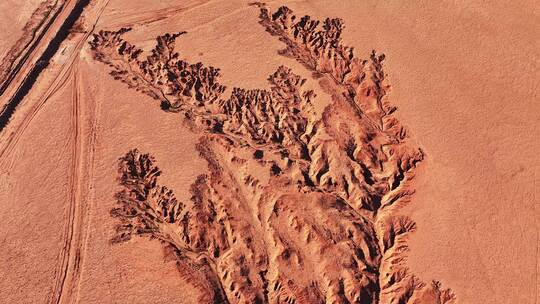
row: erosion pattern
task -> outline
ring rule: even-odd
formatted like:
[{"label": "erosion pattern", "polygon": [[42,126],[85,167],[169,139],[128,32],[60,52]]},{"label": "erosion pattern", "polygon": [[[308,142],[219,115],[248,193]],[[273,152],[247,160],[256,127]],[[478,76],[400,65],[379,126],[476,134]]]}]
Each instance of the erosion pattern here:
[{"label": "erosion pattern", "polygon": [[283,65],[268,77],[269,88],[252,90],[235,88],[225,97],[226,88],[219,83],[220,69],[182,60],[174,48],[176,39],[185,32],[157,37],[157,46],[143,59],[142,50],[121,38],[129,29],[98,32],[90,43],[96,60],[109,64],[113,77],[157,100],[164,111],[179,113],[184,125],[200,136],[196,149],[208,163],[209,172],[199,176],[191,186],[191,200],[179,201],[172,190],[159,183],[161,172],[152,156],[133,149],[119,160],[119,180],[122,190],[116,194],[117,206],[110,213],[119,221],[113,243],[128,241],[136,235],[160,240],[176,259],[179,272],[202,294],[199,303],[455,303],[455,295],[437,282],[424,283],[410,272],[405,265],[408,235],[417,228],[412,220],[399,214],[399,209],[408,202],[413,192],[411,183],[416,167],[425,155],[409,140],[405,130],[391,114],[396,110],[387,100],[388,87],[383,69],[384,55],[373,52],[368,60],[355,58],[352,48],[344,45],[341,38],[344,23],[339,19],[313,20],[309,16],[297,17],[285,6],[271,14],[263,4],[257,4],[260,9],[260,24],[287,46],[280,55],[296,59],[310,71],[321,90],[331,97],[323,111],[318,114],[313,105],[315,92],[305,88],[305,80]]}]

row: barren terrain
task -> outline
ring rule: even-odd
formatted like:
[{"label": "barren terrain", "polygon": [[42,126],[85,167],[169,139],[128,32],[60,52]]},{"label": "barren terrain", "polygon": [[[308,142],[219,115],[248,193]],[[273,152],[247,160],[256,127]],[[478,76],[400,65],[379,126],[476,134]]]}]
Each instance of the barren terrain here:
[{"label": "barren terrain", "polygon": [[529,303],[538,302],[537,172],[539,168],[538,43],[536,36],[540,21],[534,1],[505,4],[482,2],[407,3],[384,1],[202,1],[46,0],[3,3],[0,40],[0,232],[0,275],[3,279],[0,298],[7,303]]}]

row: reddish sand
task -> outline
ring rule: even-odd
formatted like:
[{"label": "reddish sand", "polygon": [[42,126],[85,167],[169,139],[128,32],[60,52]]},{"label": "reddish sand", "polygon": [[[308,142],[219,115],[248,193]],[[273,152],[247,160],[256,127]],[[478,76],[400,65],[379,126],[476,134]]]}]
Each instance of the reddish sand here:
[{"label": "reddish sand", "polygon": [[[89,5],[24,97],[16,97],[17,87],[10,87],[0,98],[0,105],[21,101],[0,132],[0,240],[0,277],[4,278],[0,298],[9,303],[187,303],[227,302],[312,303],[535,303],[539,301],[537,178],[540,160],[538,88],[540,43],[535,38],[540,21],[534,1],[521,1],[504,4],[475,1],[419,3],[364,1],[267,1],[266,5],[249,5],[249,1],[154,1],[94,0]],[[385,81],[372,80],[377,62],[366,63],[367,79],[357,82],[353,76],[341,81],[339,67],[325,68],[326,57],[310,54],[290,32],[276,32],[277,21],[260,17],[260,7],[274,12],[284,4],[298,16],[308,15],[315,19],[341,18],[345,25],[342,44],[354,47],[355,57],[369,59],[372,48],[384,53]],[[137,70],[156,45],[156,37],[183,31],[173,47],[182,60],[220,68],[219,82],[228,88],[222,93],[215,86],[199,95],[171,90],[168,84],[186,85],[159,75],[170,68],[153,65],[149,72]],[[40,1],[12,2],[1,2],[0,56],[25,34],[22,29]],[[136,63],[129,61],[121,43],[99,30],[117,31],[124,26],[133,29],[118,37],[143,50]],[[141,155],[131,148],[149,154],[161,172],[158,178],[129,170],[141,170]],[[231,97],[232,87],[268,91],[269,97],[247,95]],[[133,182],[151,184],[144,199],[134,194]],[[184,73],[195,75],[204,88],[213,80],[186,67]],[[381,106],[376,106],[377,89],[391,84]],[[23,83],[34,66],[24,66],[13,83]],[[173,191],[175,200],[159,192],[162,184]],[[289,57],[279,55],[287,40],[291,48]],[[265,120],[272,110],[279,122],[274,125]],[[296,75],[307,80],[304,85],[293,85]],[[277,70],[275,81],[272,89],[267,78]],[[45,44],[31,55],[38,59]],[[316,69],[309,66],[309,60],[319,60]],[[269,105],[262,112],[258,108],[263,101]],[[408,130],[406,136],[399,132],[401,124]],[[245,105],[235,107],[243,96]],[[391,115],[390,106],[400,109]]]}]

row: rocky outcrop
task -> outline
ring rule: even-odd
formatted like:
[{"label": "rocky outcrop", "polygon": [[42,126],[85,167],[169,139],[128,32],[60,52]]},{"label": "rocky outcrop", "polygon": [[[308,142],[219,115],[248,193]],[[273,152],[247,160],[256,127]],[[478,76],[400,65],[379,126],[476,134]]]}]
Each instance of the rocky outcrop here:
[{"label": "rocky outcrop", "polygon": [[159,172],[151,156],[133,150],[121,159],[119,180],[124,189],[116,195],[120,207],[111,212],[120,222],[114,242],[128,241],[134,234],[158,239],[175,251],[183,276],[194,276],[194,283],[210,297],[200,302],[265,303],[454,303],[454,295],[438,283],[426,284],[410,273],[405,263],[408,236],[417,228],[412,220],[399,214],[399,208],[408,202],[414,191],[412,183],[416,167],[425,154],[410,141],[405,130],[392,115],[395,110],[387,99],[388,86],[383,68],[384,56],[373,52],[368,60],[356,58],[352,48],[344,45],[341,38],[344,23],[339,19],[314,20],[307,16],[298,18],[285,6],[272,13],[260,4],[260,23],[287,46],[280,54],[296,59],[312,72],[319,89],[332,97],[321,114],[313,110],[312,102],[317,96],[313,90],[304,89],[306,80],[282,65],[268,79],[270,88],[251,90],[233,88],[226,98],[226,88],[219,83],[219,69],[186,62],[174,51],[175,39],[184,33],[161,35],[150,55],[142,59],[142,51],[121,38],[128,29],[97,33],[91,43],[95,59],[110,65],[113,77],[157,100],[164,111],[179,113],[184,123],[201,137],[197,149],[208,163],[209,173],[200,175],[192,184],[190,202],[178,202],[171,190],[157,184]]}]

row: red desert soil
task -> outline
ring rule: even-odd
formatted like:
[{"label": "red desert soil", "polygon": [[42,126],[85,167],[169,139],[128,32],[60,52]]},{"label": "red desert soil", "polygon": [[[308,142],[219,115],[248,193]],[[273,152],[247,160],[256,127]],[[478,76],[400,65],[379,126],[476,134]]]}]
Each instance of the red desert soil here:
[{"label": "red desert soil", "polygon": [[538,4],[531,0],[502,3],[479,1],[436,2],[386,1],[201,1],[49,0],[0,2],[0,61],[0,194],[0,270],[2,303],[523,303],[539,302],[537,175],[540,165],[538,85],[539,78]]}]

